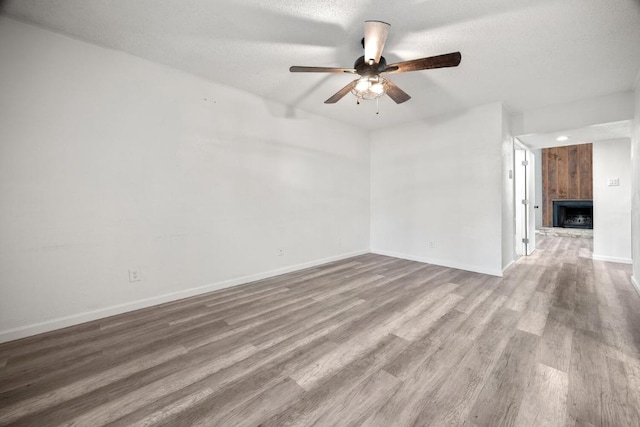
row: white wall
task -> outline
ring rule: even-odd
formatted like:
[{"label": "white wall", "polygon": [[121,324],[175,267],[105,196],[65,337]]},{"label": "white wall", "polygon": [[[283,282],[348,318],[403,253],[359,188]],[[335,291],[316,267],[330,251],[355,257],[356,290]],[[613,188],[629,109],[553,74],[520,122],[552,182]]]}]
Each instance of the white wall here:
[{"label": "white wall", "polygon": [[[594,241],[593,258],[598,260],[631,263],[631,194],[632,184],[631,179],[630,142],[628,138],[608,141],[599,141],[593,144],[593,193],[594,215]],[[619,179],[619,186],[608,186],[608,179]]]},{"label": "white wall", "polygon": [[632,133],[632,151],[631,155],[632,167],[632,244],[633,268],[633,283],[640,294],[640,72],[635,87],[635,112]]},{"label": "white wall", "polygon": [[575,101],[570,103],[547,106],[541,108],[529,110],[512,117],[512,131],[513,135],[554,132],[569,129],[575,129],[587,126],[632,119],[634,112],[634,103],[633,92],[625,91],[592,98]]},{"label": "white wall", "polygon": [[[11,339],[330,260],[369,251],[369,154],[368,133],[341,123],[295,111],[244,92],[210,82],[126,54],[99,47],[0,17],[0,270],[0,340]],[[143,281],[128,283],[128,269],[141,268]],[[277,248],[284,248],[285,256],[277,256]]]},{"label": "white wall", "polygon": [[428,119],[374,132],[371,136],[371,182],[372,194],[371,217],[371,244],[373,252],[496,275],[502,274],[502,194],[504,169],[502,155],[503,130],[502,125],[502,104],[493,103],[454,114]]}]

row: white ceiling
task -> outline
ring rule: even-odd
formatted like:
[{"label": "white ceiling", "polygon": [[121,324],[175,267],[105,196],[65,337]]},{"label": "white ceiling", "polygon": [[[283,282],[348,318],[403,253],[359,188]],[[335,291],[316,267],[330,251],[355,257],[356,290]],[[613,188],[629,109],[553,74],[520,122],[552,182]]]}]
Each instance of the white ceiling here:
[{"label": "white ceiling", "polygon": [[[625,138],[630,138],[632,126],[631,120],[625,120],[616,122],[588,126],[580,128],[548,133],[522,135],[517,137],[523,144],[532,149],[537,149],[597,142],[601,141]],[[569,139],[562,141],[556,140],[561,136],[565,136]]]},{"label": "white ceiling", "polygon": [[[4,13],[15,18],[167,65],[280,102],[368,129],[375,129],[500,100],[513,112],[573,101],[631,89],[640,68],[640,0],[414,0],[399,2],[384,0],[242,0],[6,0],[0,3]],[[350,67],[361,52],[363,21],[373,19],[390,22],[391,28],[384,54],[389,63],[456,51],[462,52],[462,62],[459,67],[391,75],[394,82],[412,96],[412,100],[397,106],[387,97],[380,99],[380,115],[375,115],[375,101],[357,106],[351,94],[335,105],[325,105],[323,101],[354,78],[350,75],[289,73],[289,65],[309,65]]]}]

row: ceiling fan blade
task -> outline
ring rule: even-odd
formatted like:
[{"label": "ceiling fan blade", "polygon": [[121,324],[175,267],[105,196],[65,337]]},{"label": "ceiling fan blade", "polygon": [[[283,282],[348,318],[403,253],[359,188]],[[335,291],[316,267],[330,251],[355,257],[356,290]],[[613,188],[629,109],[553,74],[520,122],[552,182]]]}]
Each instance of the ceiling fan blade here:
[{"label": "ceiling fan blade", "polygon": [[312,72],[335,73],[352,73],[352,74],[356,72],[356,70],[352,68],[347,68],[325,67],[298,66],[291,66],[289,70],[291,72]]},{"label": "ceiling fan blade", "polygon": [[352,90],[353,86],[357,80],[351,82],[337,92],[332,96],[325,101],[324,103],[328,104],[332,104],[335,103],[341,99],[348,93]]},{"label": "ceiling fan blade", "polygon": [[394,101],[398,104],[408,101],[411,97],[405,92],[392,82],[386,78],[386,94]]},{"label": "ceiling fan blade", "polygon": [[379,21],[365,21],[364,50],[365,52],[364,57],[367,62],[373,59],[375,64],[379,63],[386,40],[388,35],[390,24]]},{"label": "ceiling fan blade", "polygon": [[459,51],[452,53],[436,56],[412,60],[390,64],[385,68],[384,72],[396,73],[422,70],[449,67],[454,67],[459,65],[461,61],[461,55]]}]

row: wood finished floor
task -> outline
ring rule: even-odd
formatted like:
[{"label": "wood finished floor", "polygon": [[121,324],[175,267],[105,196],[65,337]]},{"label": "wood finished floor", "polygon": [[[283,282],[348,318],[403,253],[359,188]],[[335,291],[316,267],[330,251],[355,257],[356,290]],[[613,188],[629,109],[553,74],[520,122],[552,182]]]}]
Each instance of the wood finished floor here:
[{"label": "wood finished floor", "polygon": [[533,256],[521,259],[500,278],[370,254],[0,345],[0,425],[165,426],[283,426],[288,425],[451,426],[640,426],[640,298],[629,283],[630,266],[590,260],[592,240],[546,236]]}]

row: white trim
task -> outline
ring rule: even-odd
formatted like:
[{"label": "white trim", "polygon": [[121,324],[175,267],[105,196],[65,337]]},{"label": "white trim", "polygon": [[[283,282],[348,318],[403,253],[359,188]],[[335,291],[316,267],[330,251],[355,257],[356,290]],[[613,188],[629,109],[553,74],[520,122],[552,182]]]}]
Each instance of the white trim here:
[{"label": "white trim", "polygon": [[119,314],[177,300],[255,281],[331,262],[369,253],[369,250],[362,250],[316,260],[291,266],[284,267],[269,271],[241,277],[203,286],[188,289],[103,308],[49,320],[16,328],[0,331],[0,343],[14,340],[79,324],[100,319]]},{"label": "white trim", "polygon": [[525,145],[522,141],[517,138],[519,137],[513,137],[514,141],[514,150],[515,150],[517,146],[517,149],[526,150],[530,150],[528,146]]},{"label": "white trim", "polygon": [[638,294],[639,296],[640,294],[640,283],[636,280],[634,276],[631,276],[631,282],[633,286]]},{"label": "white trim", "polygon": [[511,260],[502,270],[503,275],[506,271],[508,269],[513,265],[515,264],[515,260]]},{"label": "white trim", "polygon": [[593,260],[609,262],[628,264],[632,264],[632,259],[630,258],[624,258],[607,256],[594,254],[592,256]]},{"label": "white trim", "polygon": [[425,263],[457,269],[495,276],[502,277],[502,271],[498,269],[484,268],[486,267],[458,263],[445,260],[434,259],[421,257],[389,251],[377,249],[372,249],[370,253],[381,255]]}]

